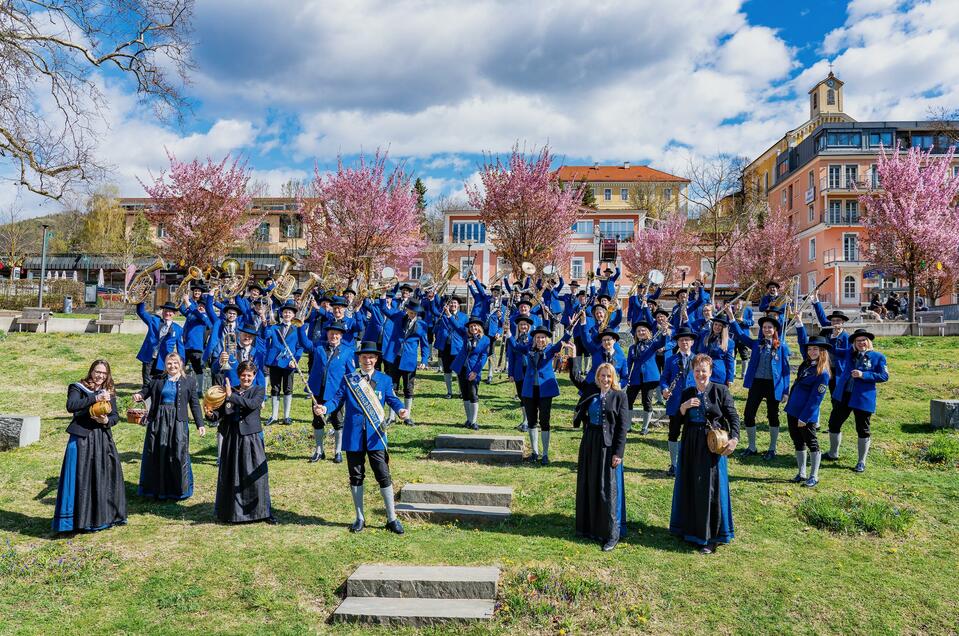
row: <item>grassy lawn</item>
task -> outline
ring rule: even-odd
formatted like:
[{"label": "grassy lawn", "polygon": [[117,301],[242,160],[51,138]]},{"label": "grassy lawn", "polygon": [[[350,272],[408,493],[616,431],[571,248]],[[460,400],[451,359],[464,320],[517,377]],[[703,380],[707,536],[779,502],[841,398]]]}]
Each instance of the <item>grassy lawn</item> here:
[{"label": "grassy lawn", "polygon": [[[122,398],[132,393],[140,371],[134,357],[142,338],[134,335],[0,334],[0,412],[38,412],[44,419],[40,443],[0,455],[0,630],[12,634],[180,633],[358,633],[377,630],[325,623],[339,600],[344,581],[358,564],[372,562],[502,566],[501,606],[491,624],[432,630],[433,634],[641,633],[749,633],[938,634],[959,632],[959,475],[955,435],[934,434],[928,423],[930,397],[959,399],[959,340],[952,338],[893,338],[876,341],[889,360],[891,381],[880,388],[880,410],[873,420],[874,440],[867,473],[855,475],[855,427],[847,422],[841,462],[822,465],[820,486],[812,492],[787,482],[796,473],[791,443],[784,429],[778,458],[772,465],[757,459],[729,463],[736,541],[708,558],[696,553],[667,533],[673,482],[663,474],[668,462],[664,428],[646,437],[631,435],[626,455],[628,538],[611,554],[574,537],[575,463],[580,433],[570,425],[574,392],[567,386],[555,409],[550,467],[501,467],[433,462],[425,458],[437,433],[458,432],[464,418],[460,401],[443,399],[442,377],[429,373],[418,379],[415,413],[420,426],[391,429],[392,469],[397,488],[411,482],[479,483],[514,486],[513,519],[498,525],[474,528],[409,521],[405,537],[383,531],[383,508],[376,487],[367,487],[368,530],[353,536],[345,530],[353,517],[344,464],[306,464],[313,443],[305,396],[295,399],[293,427],[272,427],[266,434],[273,505],[281,525],[220,526],[212,522],[216,475],[214,435],[191,438],[197,495],[183,503],[158,504],[135,497],[144,429],[122,422],[114,433],[124,464],[129,510],[129,525],[100,533],[57,539],[49,531],[68,420],[64,408],[66,384],[81,378],[94,356],[110,359]],[[883,532],[836,532],[811,525],[800,512],[850,500],[907,512],[913,523]],[[486,432],[510,433],[520,417],[511,386],[503,376],[497,385],[482,385],[480,423]],[[765,426],[759,426],[760,449],[769,441]],[[745,394],[737,389],[740,412]]]}]

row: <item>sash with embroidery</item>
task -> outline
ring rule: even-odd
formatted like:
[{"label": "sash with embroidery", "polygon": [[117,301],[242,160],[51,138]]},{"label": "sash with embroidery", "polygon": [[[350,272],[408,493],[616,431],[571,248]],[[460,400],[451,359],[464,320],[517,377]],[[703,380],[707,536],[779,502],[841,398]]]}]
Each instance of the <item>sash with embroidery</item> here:
[{"label": "sash with embroidery", "polygon": [[362,375],[358,370],[346,376],[347,385],[360,407],[368,421],[374,426],[378,434],[380,431],[380,424],[384,421],[385,415],[383,407],[370,384]]}]

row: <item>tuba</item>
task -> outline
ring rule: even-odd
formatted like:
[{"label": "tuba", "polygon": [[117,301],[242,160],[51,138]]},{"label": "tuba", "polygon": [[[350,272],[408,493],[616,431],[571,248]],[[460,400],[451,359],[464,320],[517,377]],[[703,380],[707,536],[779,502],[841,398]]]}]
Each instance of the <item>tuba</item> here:
[{"label": "tuba", "polygon": [[459,272],[459,268],[451,264],[448,264],[446,269],[438,284],[437,283],[436,294],[441,297],[446,291],[451,281]]},{"label": "tuba", "polygon": [[220,288],[220,292],[223,297],[232,299],[242,292],[250,278],[254,261],[248,259],[244,263],[244,272],[242,276],[238,276],[239,263],[236,259],[228,258],[223,261],[222,266],[224,273]]},{"label": "tuba", "polygon": [[308,317],[312,309],[312,290],[321,282],[321,277],[312,272],[309,272],[309,278],[303,286],[300,306],[292,322],[293,325],[299,327],[303,325]]},{"label": "tuba", "polygon": [[187,275],[182,279],[171,297],[176,304],[179,304],[180,300],[187,291],[188,291],[190,283],[195,280],[199,280],[203,278],[203,272],[196,266],[192,266],[188,268]]},{"label": "tuba", "polygon": [[290,298],[295,290],[297,285],[297,281],[295,276],[288,271],[297,265],[296,261],[293,257],[286,255],[279,256],[280,268],[275,278],[275,285],[271,292],[274,297],[280,301],[284,301]]},{"label": "tuba", "polygon": [[156,261],[148,267],[138,272],[127,288],[126,297],[126,301],[131,304],[138,304],[145,301],[154,292],[154,286],[153,273],[164,268],[166,264],[162,258],[157,257]]}]

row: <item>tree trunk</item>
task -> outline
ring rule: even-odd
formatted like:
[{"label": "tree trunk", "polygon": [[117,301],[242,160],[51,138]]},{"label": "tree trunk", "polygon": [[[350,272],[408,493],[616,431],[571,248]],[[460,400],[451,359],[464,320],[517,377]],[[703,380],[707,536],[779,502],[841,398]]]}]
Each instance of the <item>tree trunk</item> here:
[{"label": "tree trunk", "polygon": [[909,298],[907,310],[907,316],[910,323],[910,335],[915,335],[915,304],[916,282],[915,277],[913,276],[909,278]]}]

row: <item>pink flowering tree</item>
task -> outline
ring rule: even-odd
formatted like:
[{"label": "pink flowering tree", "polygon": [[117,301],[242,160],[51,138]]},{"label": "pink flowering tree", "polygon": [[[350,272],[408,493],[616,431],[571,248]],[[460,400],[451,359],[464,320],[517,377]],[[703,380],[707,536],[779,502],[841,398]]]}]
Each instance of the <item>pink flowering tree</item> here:
[{"label": "pink flowering tree", "polygon": [[521,263],[527,260],[540,268],[553,262],[560,264],[567,262],[573,225],[583,211],[583,185],[561,185],[551,167],[553,159],[548,147],[527,157],[516,145],[506,161],[488,155],[480,171],[481,187],[465,185],[469,204],[480,211],[480,220],[485,224],[499,255],[513,266],[513,272],[519,272]]},{"label": "pink flowering tree", "polygon": [[374,272],[387,265],[395,268],[408,266],[426,243],[421,227],[422,220],[416,191],[412,187],[411,180],[401,164],[387,169],[387,154],[378,151],[371,160],[361,154],[356,165],[347,167],[340,158],[336,172],[324,174],[317,169],[301,200],[306,233],[307,267],[320,273],[328,253],[330,273],[341,279],[355,279],[358,273],[364,271],[369,260]]},{"label": "pink flowering tree", "polygon": [[788,221],[788,215],[781,209],[775,213],[749,219],[745,226],[739,230],[744,235],[736,243],[729,255],[730,273],[743,289],[754,283],[760,286],[765,282],[771,280],[781,280],[793,276],[798,272],[799,260],[799,241]]},{"label": "pink flowering tree", "polygon": [[643,231],[621,254],[622,261],[635,280],[642,280],[653,268],[662,271],[665,277],[663,287],[679,283],[678,267],[691,240],[691,236],[686,230],[686,214],[682,211],[675,211],[668,214]]},{"label": "pink flowering tree", "polygon": [[893,151],[880,153],[876,167],[881,189],[858,197],[863,210],[863,223],[868,233],[868,251],[870,259],[879,267],[906,280],[909,288],[909,319],[913,322],[916,291],[920,284],[943,282],[954,270],[959,250],[959,209],[955,203],[959,192],[959,179],[952,175],[951,164],[955,148],[938,157],[915,147],[902,153],[897,145]]},{"label": "pink flowering tree", "polygon": [[163,229],[164,236],[160,244],[160,253],[165,259],[176,262],[182,267],[216,265],[235,244],[248,238],[258,226],[262,217],[251,214],[250,206],[254,193],[250,191],[250,172],[245,164],[228,156],[218,162],[212,160],[181,162],[169,151],[170,169],[154,178],[151,184],[140,181],[152,201],[144,214],[151,223]]}]

